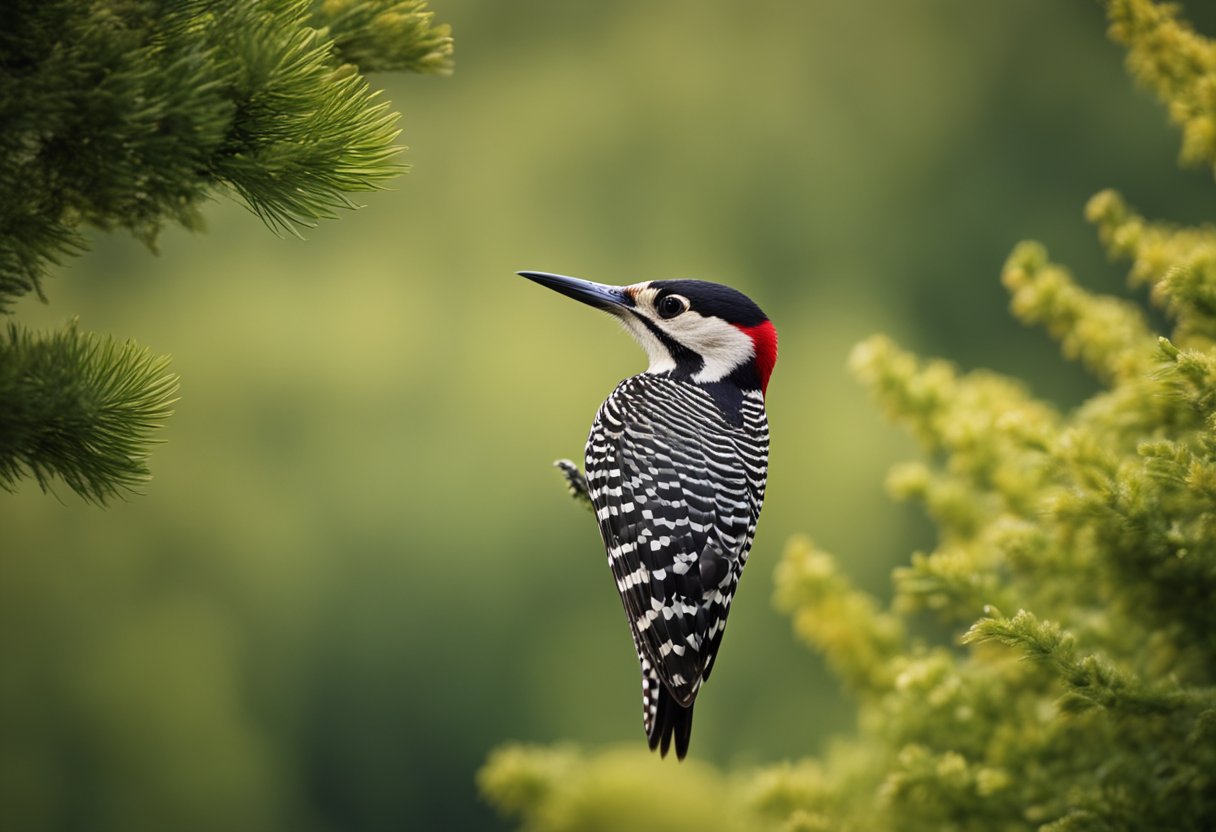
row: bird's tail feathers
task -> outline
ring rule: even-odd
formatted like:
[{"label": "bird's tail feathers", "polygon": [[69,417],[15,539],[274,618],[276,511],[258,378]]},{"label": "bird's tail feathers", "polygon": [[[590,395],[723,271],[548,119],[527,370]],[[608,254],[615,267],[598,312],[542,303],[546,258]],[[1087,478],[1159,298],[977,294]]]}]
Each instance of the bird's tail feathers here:
[{"label": "bird's tail feathers", "polygon": [[652,750],[659,749],[661,756],[665,757],[673,743],[678,760],[683,760],[687,754],[691,733],[693,713],[693,705],[681,706],[661,683],[657,692],[657,700],[654,719],[647,725],[649,745]]}]

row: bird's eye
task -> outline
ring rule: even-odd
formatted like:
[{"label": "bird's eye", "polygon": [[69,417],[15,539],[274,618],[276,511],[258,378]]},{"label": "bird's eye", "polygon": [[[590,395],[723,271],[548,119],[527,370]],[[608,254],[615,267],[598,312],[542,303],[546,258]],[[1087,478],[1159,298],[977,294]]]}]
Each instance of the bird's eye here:
[{"label": "bird's eye", "polygon": [[673,318],[688,309],[688,302],[682,297],[675,295],[665,295],[659,302],[657,306],[657,311],[660,317],[666,319]]}]

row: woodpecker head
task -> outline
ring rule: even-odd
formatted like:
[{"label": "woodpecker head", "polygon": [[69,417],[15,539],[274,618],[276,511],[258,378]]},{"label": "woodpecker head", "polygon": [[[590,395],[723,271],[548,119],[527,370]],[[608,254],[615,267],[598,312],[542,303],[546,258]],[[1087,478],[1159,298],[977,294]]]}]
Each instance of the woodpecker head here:
[{"label": "woodpecker head", "polygon": [[663,280],[642,282],[626,286],[611,286],[554,274],[526,271],[518,274],[565,295],[615,315],[646,350],[650,360],[649,373],[669,375],[699,383],[730,382],[745,390],[765,391],[777,356],[777,335],[774,326],[756,304],[740,292],[725,285],[696,280]]}]

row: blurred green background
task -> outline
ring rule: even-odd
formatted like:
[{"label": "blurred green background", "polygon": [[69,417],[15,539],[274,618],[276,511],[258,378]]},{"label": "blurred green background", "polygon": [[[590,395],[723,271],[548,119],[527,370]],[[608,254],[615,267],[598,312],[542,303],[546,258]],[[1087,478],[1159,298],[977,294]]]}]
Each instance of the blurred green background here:
[{"label": "blurred green background", "polygon": [[[933,539],[915,510],[889,502],[881,487],[887,465],[913,452],[843,370],[851,345],[877,330],[920,352],[1023,377],[1036,393],[1067,407],[1094,389],[1040,332],[1023,330],[1009,318],[998,270],[1018,239],[1038,238],[1089,287],[1126,294],[1121,270],[1106,263],[1080,212],[1090,194],[1115,186],[1145,215],[1197,222],[1212,217],[1210,176],[1176,170],[1178,139],[1158,104],[1128,81],[1097,4],[1081,0],[613,3],[434,1],[435,12],[455,27],[458,69],[452,78],[376,76],[403,119],[412,172],[361,210],[307,232],[307,242],[276,238],[242,207],[221,198],[209,209],[207,234],[165,233],[158,258],[127,237],[102,235],[48,285],[49,306],[27,298],[16,311],[23,322],[51,327],[78,313],[82,328],[131,337],[173,357],[183,396],[155,455],[148,493],[101,511],[66,490],[0,496],[0,827],[9,830],[351,830],[501,828],[476,795],[472,776],[488,751],[506,740],[642,744],[636,661],[592,519],[568,500],[550,460],[579,456],[594,410],[618,380],[643,368],[643,354],[607,318],[512,275],[524,267],[613,282],[684,276],[729,282],[755,298],[777,322],[782,351],[768,396],[773,437],[769,498],[718,670],[699,702],[693,754],[724,765],[808,755],[851,727],[852,710],[818,660],[798,645],[770,603],[773,568],[789,535],[809,531],[861,585],[884,596],[890,568]],[[1216,30],[1216,11],[1191,5],[1201,31]]]}]

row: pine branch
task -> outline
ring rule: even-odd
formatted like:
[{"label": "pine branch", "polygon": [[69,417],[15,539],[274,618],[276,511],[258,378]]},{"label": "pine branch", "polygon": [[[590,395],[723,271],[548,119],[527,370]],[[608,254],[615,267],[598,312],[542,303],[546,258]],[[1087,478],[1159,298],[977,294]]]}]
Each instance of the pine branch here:
[{"label": "pine branch", "polygon": [[53,334],[37,336],[10,322],[5,336],[0,336],[0,488],[12,491],[20,477],[31,474],[45,492],[58,477],[84,499],[102,504],[124,492],[134,492],[151,477],[146,462],[155,432],[170,414],[178,387],[177,377],[168,371],[168,356],[156,356],[136,344],[78,331],[74,323]]},{"label": "pine branch", "polygon": [[[152,248],[165,223],[201,227],[200,204],[218,189],[233,192],[274,231],[290,233],[354,205],[350,194],[377,189],[406,169],[399,161],[397,115],[373,93],[357,68],[449,72],[452,43],[448,27],[434,24],[423,0],[354,4],[337,0],[263,0],[254,4],[222,0],[12,0],[0,36],[0,255],[0,313],[25,292],[39,294],[50,267],[84,250],[83,226],[128,229]],[[87,499],[102,502],[147,478],[144,460],[152,429],[164,418],[177,383],[164,364],[131,344],[120,345],[70,329],[51,338],[36,339],[13,327],[5,346],[0,393],[0,487],[9,488],[26,471],[45,489],[56,475]]]},{"label": "pine branch", "polygon": [[332,44],[321,32],[304,25],[305,6],[296,3],[287,12],[248,12],[238,26],[215,27],[214,36],[232,74],[235,89],[246,94],[239,97],[230,132],[209,165],[215,179],[230,186],[267,225],[279,232],[296,233],[296,225],[311,226],[316,219],[336,217],[336,209],[357,207],[346,194],[377,189],[405,170],[395,159],[402,149],[394,145],[398,115],[372,93],[365,78],[349,68],[337,68],[332,61]]},{"label": "pine branch", "polygon": [[356,67],[439,72],[450,70],[451,38],[446,26],[434,25],[422,0],[360,4],[288,0],[242,3],[225,0],[103,0],[88,4],[67,0],[15,0],[6,7],[6,25],[0,35],[0,201],[0,312],[24,292],[38,292],[52,265],[83,250],[82,226],[127,229],[151,246],[165,223],[201,227],[200,205],[218,190],[232,191],[276,232],[290,232],[353,206],[350,194],[379,188],[406,169],[399,161],[397,115],[378,99]]}]

